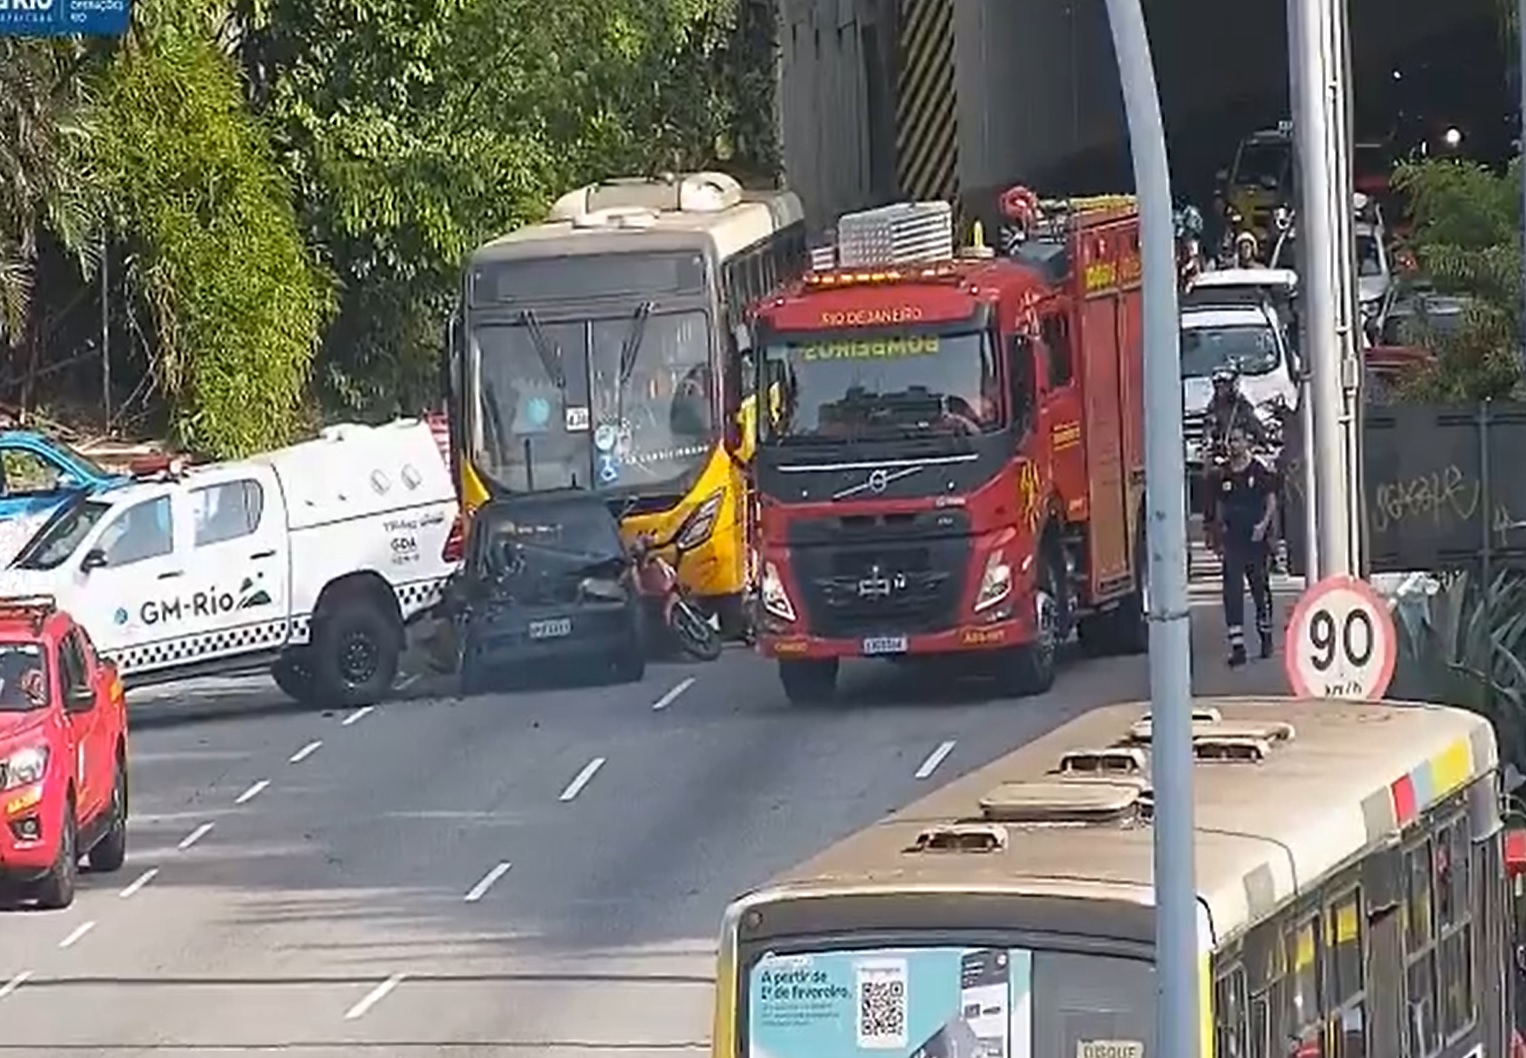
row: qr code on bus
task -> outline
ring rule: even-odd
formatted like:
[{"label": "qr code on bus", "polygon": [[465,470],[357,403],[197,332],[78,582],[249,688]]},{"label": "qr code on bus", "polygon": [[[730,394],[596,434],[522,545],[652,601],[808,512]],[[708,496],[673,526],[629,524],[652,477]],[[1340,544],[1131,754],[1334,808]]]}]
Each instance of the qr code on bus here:
[{"label": "qr code on bus", "polygon": [[858,1047],[862,1049],[898,1049],[907,1046],[907,966],[904,960],[880,959],[861,962],[857,966]]}]

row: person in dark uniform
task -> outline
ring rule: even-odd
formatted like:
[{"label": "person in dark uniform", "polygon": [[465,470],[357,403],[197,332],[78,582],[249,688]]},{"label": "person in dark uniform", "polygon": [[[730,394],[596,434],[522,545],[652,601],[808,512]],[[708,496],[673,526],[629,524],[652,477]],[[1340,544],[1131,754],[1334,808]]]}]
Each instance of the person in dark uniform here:
[{"label": "person in dark uniform", "polygon": [[1229,663],[1233,666],[1245,664],[1244,597],[1247,584],[1254,603],[1256,626],[1260,639],[1260,654],[1264,659],[1273,655],[1269,536],[1276,510],[1277,485],[1274,471],[1252,456],[1249,430],[1237,425],[1229,435],[1229,457],[1219,488],[1217,505],[1223,561],[1223,603],[1229,646]]},{"label": "person in dark uniform", "polygon": [[1221,522],[1218,505],[1229,454],[1229,435],[1235,428],[1243,428],[1252,444],[1266,445],[1268,439],[1266,429],[1258,416],[1254,405],[1244,396],[1239,387],[1239,369],[1236,363],[1230,362],[1215,369],[1212,375],[1212,395],[1205,411],[1204,485],[1202,495],[1202,515],[1208,544],[1216,551],[1222,549],[1218,531]]}]

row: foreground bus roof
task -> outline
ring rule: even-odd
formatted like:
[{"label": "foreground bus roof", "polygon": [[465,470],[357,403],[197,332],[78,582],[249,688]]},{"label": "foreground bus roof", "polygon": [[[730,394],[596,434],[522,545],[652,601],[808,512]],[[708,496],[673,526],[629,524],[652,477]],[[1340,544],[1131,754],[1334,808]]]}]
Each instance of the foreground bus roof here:
[{"label": "foreground bus roof", "polygon": [[[1195,767],[1197,888],[1219,943],[1362,850],[1384,844],[1424,808],[1498,766],[1492,728],[1477,714],[1436,706],[1260,698],[1198,699],[1196,731],[1204,756],[1214,752],[1243,759],[1200,762]],[[1099,708],[833,846],[752,895],[745,902],[896,889],[957,891],[962,887],[1049,896],[1075,895],[1148,905],[1152,900],[1152,829],[1147,820],[1086,822],[1080,812],[1058,808],[1050,824],[990,822],[1031,813],[1047,795],[1058,805],[1072,804],[1055,786],[1076,797],[1084,786],[1099,795],[1122,790],[1129,780],[1059,774],[1065,754],[1111,748],[1110,767],[1130,758],[1143,762],[1147,790],[1148,744],[1148,707],[1138,703]],[[916,851],[920,837],[955,837],[954,824],[973,837],[986,830],[1004,832],[1007,847],[989,851]],[[1082,756],[1070,763],[1099,764]]]},{"label": "foreground bus roof", "polygon": [[522,227],[493,239],[476,250],[472,258],[474,265],[564,255],[675,251],[709,246],[723,259],[750,246],[778,230],[803,221],[804,213],[797,195],[786,191],[743,191],[740,203],[712,212],[667,210],[655,211],[639,226],[622,226],[612,216],[608,224],[554,220]]}]

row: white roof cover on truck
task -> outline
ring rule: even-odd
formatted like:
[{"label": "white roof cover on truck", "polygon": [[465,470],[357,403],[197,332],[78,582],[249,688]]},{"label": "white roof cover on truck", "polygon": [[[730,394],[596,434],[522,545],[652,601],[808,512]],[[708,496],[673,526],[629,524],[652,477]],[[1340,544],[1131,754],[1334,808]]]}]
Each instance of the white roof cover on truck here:
[{"label": "white roof cover on truck", "polygon": [[384,425],[340,424],[324,428],[317,438],[240,461],[193,470],[187,476],[189,482],[204,482],[209,476],[233,477],[241,466],[264,465],[279,477],[288,507],[288,527],[297,529],[429,503],[454,494],[449,469],[430,424],[418,419],[403,419]]}]

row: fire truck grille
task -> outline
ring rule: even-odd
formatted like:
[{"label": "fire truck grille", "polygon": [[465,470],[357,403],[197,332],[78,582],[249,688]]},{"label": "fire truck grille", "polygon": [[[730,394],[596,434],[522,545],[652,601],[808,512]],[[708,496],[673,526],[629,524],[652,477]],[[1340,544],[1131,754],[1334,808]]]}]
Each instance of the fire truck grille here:
[{"label": "fire truck grille", "polygon": [[833,638],[915,634],[943,630],[955,625],[970,547],[968,537],[935,539],[917,547],[799,548],[793,552],[797,584],[801,586],[805,616],[813,634]]}]

